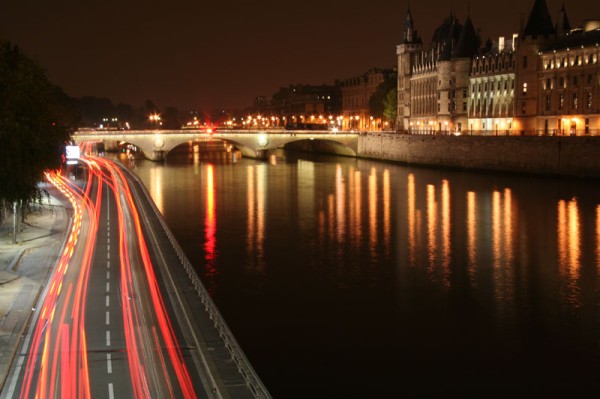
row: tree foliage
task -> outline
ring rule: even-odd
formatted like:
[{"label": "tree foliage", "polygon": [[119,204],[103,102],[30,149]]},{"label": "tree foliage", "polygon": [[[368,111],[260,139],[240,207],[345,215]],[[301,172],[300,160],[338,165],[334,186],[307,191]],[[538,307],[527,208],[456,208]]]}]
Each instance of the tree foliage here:
[{"label": "tree foliage", "polygon": [[393,126],[396,120],[397,116],[398,99],[397,96],[397,90],[394,86],[394,88],[388,92],[384,100],[384,108],[383,117]]},{"label": "tree foliage", "polygon": [[390,74],[379,84],[376,90],[369,99],[369,109],[371,116],[378,118],[384,117],[385,105],[385,101],[387,97],[389,92],[396,89],[397,81],[397,74]]},{"label": "tree foliage", "polygon": [[29,201],[40,197],[40,193],[37,184],[43,177],[43,171],[60,167],[64,144],[69,138],[67,131],[59,119],[59,110],[63,108],[56,99],[57,89],[50,83],[45,72],[37,63],[23,55],[18,48],[0,38],[0,203],[9,204],[16,201]]}]

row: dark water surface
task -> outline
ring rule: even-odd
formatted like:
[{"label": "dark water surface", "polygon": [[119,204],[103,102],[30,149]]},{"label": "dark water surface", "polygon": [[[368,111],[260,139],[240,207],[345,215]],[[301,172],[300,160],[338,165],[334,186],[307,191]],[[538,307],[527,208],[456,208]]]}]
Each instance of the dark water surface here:
[{"label": "dark water surface", "polygon": [[228,153],[183,152],[171,153],[165,164],[137,160],[134,169],[141,177],[260,377],[275,398],[356,397],[538,397],[546,395],[595,398],[600,392],[600,194],[599,183],[423,169],[356,159],[281,153],[266,162],[234,158]]}]

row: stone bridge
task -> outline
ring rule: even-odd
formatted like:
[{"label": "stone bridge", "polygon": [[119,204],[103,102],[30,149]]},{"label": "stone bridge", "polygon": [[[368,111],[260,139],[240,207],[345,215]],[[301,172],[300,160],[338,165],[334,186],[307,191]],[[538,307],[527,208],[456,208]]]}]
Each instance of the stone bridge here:
[{"label": "stone bridge", "polygon": [[291,144],[300,149],[331,153],[349,156],[357,156],[359,133],[322,131],[312,131],[262,130],[218,130],[211,132],[204,130],[186,130],[125,130],[121,131],[91,130],[83,130],[75,132],[72,137],[77,144],[88,141],[100,141],[110,144],[124,142],[132,144],[140,148],[146,158],[157,161],[164,160],[169,151],[181,144],[192,141],[205,141],[220,140],[231,144],[241,151],[244,157],[263,159],[268,157],[269,152]]}]

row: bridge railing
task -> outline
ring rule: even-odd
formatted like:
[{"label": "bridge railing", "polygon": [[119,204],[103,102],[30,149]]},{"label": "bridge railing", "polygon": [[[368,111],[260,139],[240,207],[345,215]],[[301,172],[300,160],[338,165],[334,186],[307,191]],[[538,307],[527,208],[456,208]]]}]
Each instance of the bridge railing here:
[{"label": "bridge railing", "polygon": [[138,183],[157,217],[188,276],[191,280],[195,289],[220,336],[223,340],[226,348],[230,354],[232,360],[236,365],[238,370],[244,379],[248,387],[253,393],[256,398],[272,398],[246,357],[238,343],[200,279],[192,265],[167,225],[161,213],[143,183],[138,176],[131,172],[126,168],[122,168],[128,171],[130,176]]},{"label": "bridge railing", "polygon": [[135,135],[139,134],[146,135],[174,135],[178,134],[187,135],[192,135],[196,134],[216,136],[230,134],[255,135],[259,134],[276,135],[304,135],[308,136],[313,135],[350,135],[354,136],[362,134],[366,134],[366,132],[350,131],[314,130],[274,130],[228,129],[218,128],[213,131],[185,129],[179,130],[79,130],[72,134],[76,137],[94,137],[101,136],[120,137],[128,135]]}]

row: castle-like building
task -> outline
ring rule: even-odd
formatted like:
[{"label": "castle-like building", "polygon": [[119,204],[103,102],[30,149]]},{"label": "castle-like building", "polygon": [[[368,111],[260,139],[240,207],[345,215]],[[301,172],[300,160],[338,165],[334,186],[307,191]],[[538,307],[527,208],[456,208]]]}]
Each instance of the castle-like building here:
[{"label": "castle-like building", "polygon": [[403,42],[397,46],[398,66],[398,112],[397,129],[402,132],[421,133],[500,134],[522,135],[526,134],[569,135],[600,134],[600,21],[585,21],[582,28],[571,29],[564,5],[559,12],[556,24],[552,22],[545,0],[535,0],[527,22],[520,32],[509,37],[502,37],[484,47],[468,15],[462,25],[452,13],[435,31],[429,46],[426,50],[416,28],[409,8],[403,26]]}]

